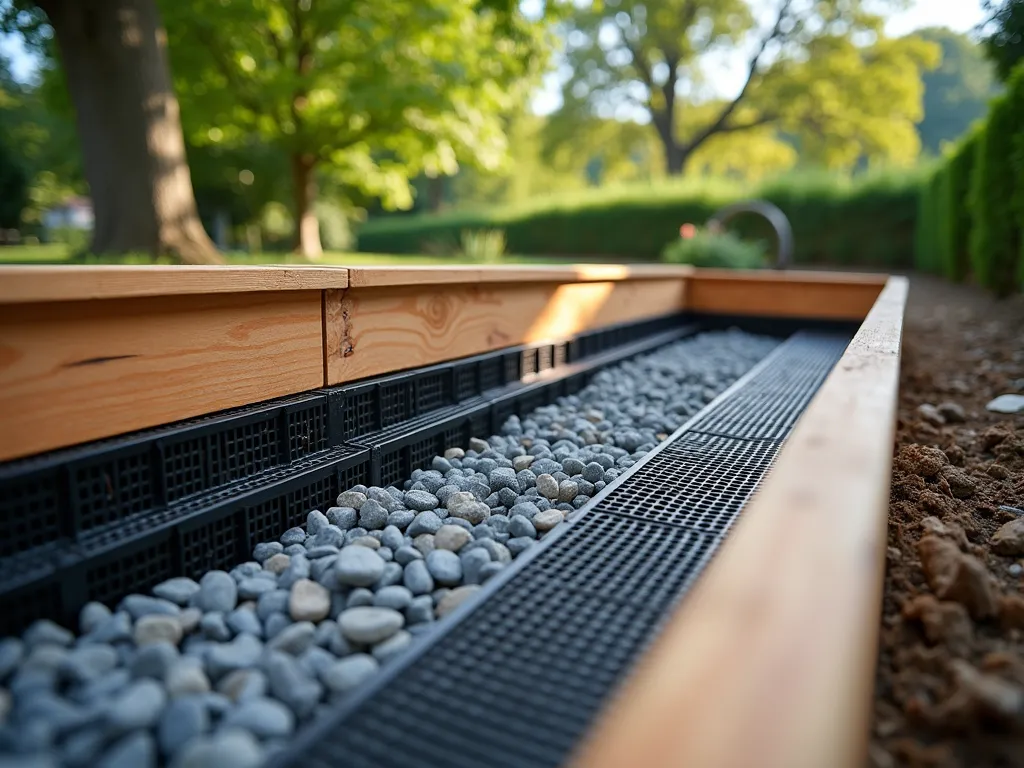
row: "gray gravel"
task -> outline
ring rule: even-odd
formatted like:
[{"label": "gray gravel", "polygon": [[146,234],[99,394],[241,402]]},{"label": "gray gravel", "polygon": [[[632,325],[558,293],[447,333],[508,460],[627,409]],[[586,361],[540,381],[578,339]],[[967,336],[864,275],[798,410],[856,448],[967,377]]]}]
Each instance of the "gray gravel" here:
[{"label": "gray gravel", "polygon": [[241,768],[259,765],[325,702],[358,688],[417,641],[414,636],[476,596],[484,585],[587,502],[772,349],[776,341],[734,332],[704,334],[672,345],[596,375],[583,391],[526,415],[510,417],[496,436],[478,437],[431,460],[399,488],[351,487],[324,510],[303,510],[307,522],[253,548],[252,561],[198,579],[170,578],[148,594],[128,595],[114,610],[92,602],[81,610],[77,635],[49,621],[36,622],[19,638],[0,639],[0,764]]}]

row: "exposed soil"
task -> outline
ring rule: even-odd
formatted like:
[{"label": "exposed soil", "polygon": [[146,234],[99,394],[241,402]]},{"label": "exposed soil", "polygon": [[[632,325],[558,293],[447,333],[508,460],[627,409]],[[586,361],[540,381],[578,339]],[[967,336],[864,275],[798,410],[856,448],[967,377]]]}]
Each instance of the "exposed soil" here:
[{"label": "exposed soil", "polygon": [[1024,766],[1024,415],[1002,415],[986,411],[985,404],[1000,393],[1024,393],[1024,298],[999,302],[979,290],[914,276],[905,329],[897,442],[890,500],[887,571],[869,765],[874,767],[965,768]]}]

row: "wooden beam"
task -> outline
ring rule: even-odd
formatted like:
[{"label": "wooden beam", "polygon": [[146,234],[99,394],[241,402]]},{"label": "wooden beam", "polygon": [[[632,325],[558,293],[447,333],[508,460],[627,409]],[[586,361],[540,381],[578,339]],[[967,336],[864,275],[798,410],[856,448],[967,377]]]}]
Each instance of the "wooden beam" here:
[{"label": "wooden beam", "polygon": [[791,271],[736,271],[697,269],[689,280],[688,309],[695,312],[773,317],[807,318],[841,320],[861,320],[866,316],[885,284],[886,277],[881,275]]},{"label": "wooden beam", "polygon": [[0,306],[0,460],[11,459],[317,388],[323,382],[322,292],[302,291],[185,296]]},{"label": "wooden beam", "polygon": [[572,265],[479,267],[471,266],[429,267],[349,267],[350,286],[354,288],[407,286],[415,285],[544,282],[581,282],[684,278],[693,273],[693,267],[651,264],[628,265],[620,264],[577,264]]},{"label": "wooden beam", "polygon": [[0,304],[19,304],[52,301],[66,301],[202,294],[335,289],[345,289],[348,285],[348,269],[341,267],[263,266],[87,266],[60,265],[50,266],[0,267]]},{"label": "wooden beam", "polygon": [[705,573],[577,755],[574,764],[583,768],[662,767],[858,768],[865,763],[885,562],[888,497],[896,416],[903,311],[908,281],[891,277],[850,346],[803,415],[761,488]]},{"label": "wooden beam", "polygon": [[[433,283],[428,289],[416,284],[369,288],[353,287],[344,292],[328,292],[325,315],[329,327],[325,328],[327,384],[334,384],[476,354],[518,344],[561,339],[591,329],[682,311],[685,307],[686,283],[678,275],[666,278],[596,282],[529,281],[510,284],[480,283]],[[359,283],[358,272],[352,276]]]}]

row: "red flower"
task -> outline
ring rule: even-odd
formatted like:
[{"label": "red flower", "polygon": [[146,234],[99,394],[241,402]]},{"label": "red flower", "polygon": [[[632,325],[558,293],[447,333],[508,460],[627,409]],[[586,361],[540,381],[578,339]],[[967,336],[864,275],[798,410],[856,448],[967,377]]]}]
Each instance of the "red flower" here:
[{"label": "red flower", "polygon": [[695,236],[697,231],[695,225],[691,223],[684,223],[680,228],[680,234],[681,238],[686,239],[690,239]]}]

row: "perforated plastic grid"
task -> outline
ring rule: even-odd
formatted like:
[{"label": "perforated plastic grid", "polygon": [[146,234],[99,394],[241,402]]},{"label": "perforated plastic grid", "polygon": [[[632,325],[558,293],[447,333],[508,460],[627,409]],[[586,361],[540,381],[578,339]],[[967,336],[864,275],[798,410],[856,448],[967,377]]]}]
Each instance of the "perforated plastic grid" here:
[{"label": "perforated plastic grid", "polygon": [[692,430],[744,438],[782,439],[793,426],[847,346],[850,336],[841,334],[801,332],[788,339],[751,382],[700,415],[691,425]]},{"label": "perforated plastic grid", "polygon": [[62,537],[61,522],[58,512],[60,506],[59,475],[55,469],[26,475],[5,486],[4,491],[0,496],[0,559],[52,543]]},{"label": "perforated plastic grid", "polygon": [[[504,766],[555,765],[563,760],[604,701],[656,633],[662,617],[711,552],[712,542],[706,537],[650,524],[595,515],[567,532],[506,583],[427,652],[409,662],[372,698],[359,702],[347,718],[328,718],[301,744],[308,747],[290,764],[308,766]],[[454,711],[480,713],[467,728],[437,714]]]},{"label": "perforated plastic grid", "polygon": [[756,441],[697,434],[684,434],[650,459],[625,483],[618,485],[606,496],[596,499],[594,510],[673,525],[718,536],[724,535],[772,463],[779,447],[775,441]]},{"label": "perforated plastic grid", "polygon": [[[683,595],[770,467],[782,440],[749,440],[685,431],[612,484],[531,553],[516,562],[428,643],[377,681],[375,686],[341,705],[310,730],[277,764],[295,766],[529,766],[562,764],[599,709],[662,626],[673,603]],[[737,388],[714,404],[712,413],[747,391],[773,387],[775,400],[807,403],[843,349],[822,355],[806,376],[791,375],[810,348],[793,338]],[[451,711],[493,713],[499,716],[474,718],[471,729],[436,714]],[[515,398],[516,404],[526,406],[532,398]]]}]

